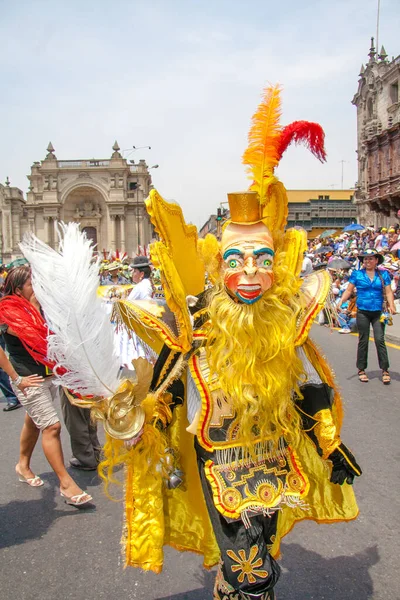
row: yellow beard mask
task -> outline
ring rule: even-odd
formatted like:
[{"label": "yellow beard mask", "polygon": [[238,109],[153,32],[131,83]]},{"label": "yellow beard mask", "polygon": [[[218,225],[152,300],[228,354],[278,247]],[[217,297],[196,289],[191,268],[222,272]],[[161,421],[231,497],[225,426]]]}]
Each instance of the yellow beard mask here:
[{"label": "yellow beard mask", "polygon": [[[239,301],[227,286],[225,277],[226,267],[222,267],[221,278],[210,294],[209,301],[210,328],[206,348],[209,365],[212,373],[218,374],[219,383],[223,394],[231,399],[240,423],[239,437],[249,448],[255,437],[255,423],[258,430],[257,434],[265,439],[278,440],[280,436],[290,431],[293,442],[299,430],[299,417],[293,406],[292,392],[298,390],[298,383],[302,378],[302,364],[296,353],[294,341],[296,337],[296,322],[299,311],[297,301],[298,281],[291,276],[284,264],[284,254],[278,250],[274,257],[274,273],[268,269],[267,273],[273,275],[270,286],[253,302]],[[232,242],[236,249],[239,244],[237,236],[235,241],[231,236],[238,226],[229,225],[225,230],[222,242],[222,254],[231,248]],[[243,226],[246,230],[270,236],[266,227],[261,223],[255,228]],[[263,247],[273,248],[271,236],[267,247],[267,237],[258,238]],[[249,240],[249,235],[245,235],[244,247]]]}]

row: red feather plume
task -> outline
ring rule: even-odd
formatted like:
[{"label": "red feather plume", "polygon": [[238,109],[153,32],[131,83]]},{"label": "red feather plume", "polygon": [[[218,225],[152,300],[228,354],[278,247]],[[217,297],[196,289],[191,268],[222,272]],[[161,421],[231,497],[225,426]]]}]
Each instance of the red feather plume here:
[{"label": "red feather plume", "polygon": [[296,121],[283,128],[280,138],[279,146],[278,150],[280,159],[285,151],[292,142],[297,143],[304,143],[307,148],[312,152],[312,154],[322,162],[326,161],[326,152],[324,146],[324,139],[325,135],[321,126],[317,123],[305,121]]}]

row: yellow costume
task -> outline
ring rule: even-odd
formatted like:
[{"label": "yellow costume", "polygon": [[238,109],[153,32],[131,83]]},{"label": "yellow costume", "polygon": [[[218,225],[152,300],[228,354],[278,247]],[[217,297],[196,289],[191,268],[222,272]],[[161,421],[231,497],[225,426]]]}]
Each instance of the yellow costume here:
[{"label": "yellow costume", "polygon": [[[280,541],[298,520],[307,519],[323,522],[355,519],[358,511],[352,488],[349,484],[362,471],[340,439],[342,412],[341,400],[325,358],[307,337],[313,321],[325,303],[330,289],[329,275],[322,271],[300,280],[301,263],[306,245],[305,232],[297,229],[284,230],[287,216],[286,190],[273,173],[288,143],[306,139],[314,153],[323,158],[323,135],[313,123],[312,136],[303,121],[298,127],[283,128],[279,125],[280,107],[279,88],[270,88],[254,117],[249,146],[243,157],[253,181],[248,192],[229,195],[230,219],[225,226],[221,243],[211,236],[198,241],[196,227],[186,224],[179,206],[167,202],[153,189],[147,201],[147,209],[159,238],[151,247],[152,263],[160,272],[166,303],[118,301],[114,316],[136,333],[158,358],[153,370],[143,374],[143,363],[136,363],[139,390],[120,395],[96,410],[98,416],[106,420],[109,432],[103,465],[105,478],[119,462],[126,465],[125,497],[126,505],[125,535],[126,564],[160,572],[162,568],[164,544],[202,554],[206,568],[221,562],[213,597],[274,599],[273,587],[280,573],[273,557],[278,557]],[[245,538],[258,526],[270,532],[248,547],[233,544],[230,532],[233,527]],[[123,442],[138,433],[135,446]],[[214,287],[205,292],[206,276]]]}]

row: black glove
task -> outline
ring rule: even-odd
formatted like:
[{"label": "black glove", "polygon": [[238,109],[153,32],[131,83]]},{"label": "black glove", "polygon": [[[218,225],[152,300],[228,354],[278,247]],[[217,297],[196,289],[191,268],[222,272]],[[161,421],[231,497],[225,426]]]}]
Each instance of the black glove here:
[{"label": "black glove", "polygon": [[362,472],[353,455],[347,447],[342,442],[339,447],[332,452],[329,456],[329,460],[331,460],[333,466],[330,481],[333,483],[341,485],[346,482],[352,486],[355,476],[360,476]]}]

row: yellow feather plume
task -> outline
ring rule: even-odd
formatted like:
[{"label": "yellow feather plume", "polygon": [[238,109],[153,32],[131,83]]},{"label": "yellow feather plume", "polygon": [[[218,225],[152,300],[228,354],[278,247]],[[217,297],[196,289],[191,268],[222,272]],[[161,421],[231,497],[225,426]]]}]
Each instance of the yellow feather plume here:
[{"label": "yellow feather plume", "polygon": [[215,236],[211,234],[207,234],[205,238],[199,238],[197,245],[198,252],[204,262],[205,268],[212,283],[214,283],[218,279],[220,268],[220,252],[219,243]]},{"label": "yellow feather plume", "polygon": [[304,252],[307,248],[307,233],[303,230],[291,228],[286,230],[283,240],[283,245],[282,249],[285,253],[284,263],[292,274],[296,277],[300,276],[302,265]]},{"label": "yellow feather plume", "polygon": [[242,157],[243,164],[248,165],[248,173],[254,180],[249,189],[258,192],[261,204],[264,204],[267,200],[266,195],[269,183],[268,179],[273,176],[274,168],[278,165],[279,159],[278,147],[282,128],[279,124],[281,114],[280,85],[268,87],[264,91],[262,101],[252,119],[252,126],[249,133],[249,145]]}]

